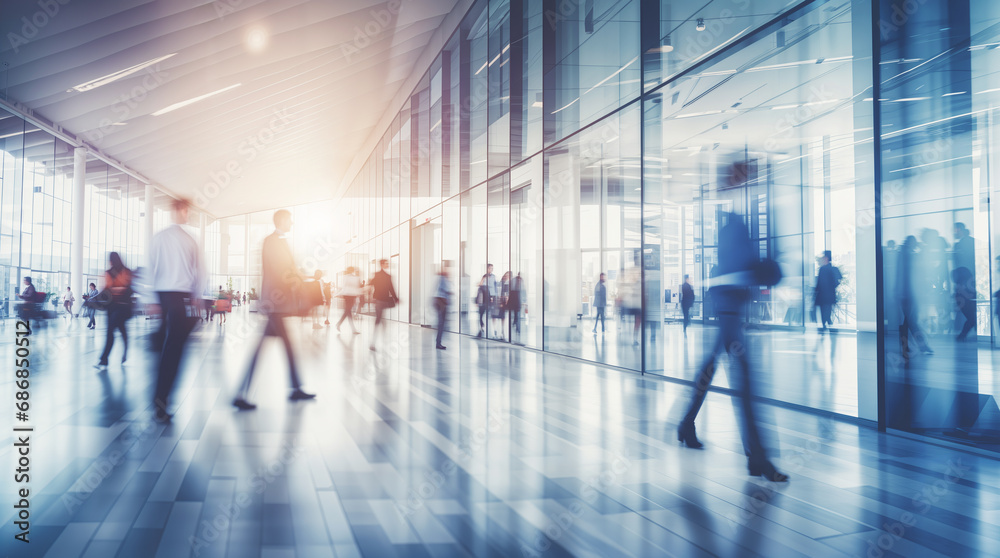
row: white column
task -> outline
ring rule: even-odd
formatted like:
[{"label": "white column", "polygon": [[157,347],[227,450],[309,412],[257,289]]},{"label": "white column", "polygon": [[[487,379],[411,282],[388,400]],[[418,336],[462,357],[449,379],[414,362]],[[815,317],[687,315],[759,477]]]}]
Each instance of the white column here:
[{"label": "white column", "polygon": [[154,233],[154,219],[155,211],[154,204],[156,187],[151,184],[145,184],[145,216],[144,220],[145,238],[145,247],[147,262],[149,257],[152,238]]},{"label": "white column", "polygon": [[77,147],[74,151],[73,185],[71,203],[73,209],[71,225],[72,236],[71,251],[71,271],[70,285],[73,290],[78,305],[82,305],[82,295],[85,288],[83,274],[83,245],[85,225],[85,188],[87,149],[83,147]]}]

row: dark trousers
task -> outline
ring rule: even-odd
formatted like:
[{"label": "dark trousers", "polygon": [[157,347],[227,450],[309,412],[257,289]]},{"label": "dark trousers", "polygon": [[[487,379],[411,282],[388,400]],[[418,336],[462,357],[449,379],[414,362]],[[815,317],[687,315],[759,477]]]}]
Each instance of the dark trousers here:
[{"label": "dark trousers", "polygon": [[689,326],[691,322],[691,306],[682,306],[683,316],[683,328],[686,334],[686,330]]},{"label": "dark trousers", "polygon": [[520,312],[519,308],[512,307],[508,310],[509,314],[509,318],[511,330],[519,335],[521,334],[520,327]]},{"label": "dark trousers", "polygon": [[738,403],[742,412],[742,436],[745,453],[752,463],[762,463],[767,460],[766,454],[757,425],[755,409],[755,396],[749,368],[749,360],[739,313],[719,312],[719,338],[702,367],[695,382],[695,390],[687,413],[683,420],[683,424],[693,424],[696,417],[703,403],[715,372],[715,361],[724,350],[736,364],[730,377],[730,382],[739,393],[739,397],[734,399],[734,404]]},{"label": "dark trousers", "polygon": [[239,391],[239,396],[246,399],[251,385],[253,374],[260,351],[265,339],[270,336],[278,337],[283,342],[287,357],[292,388],[300,389],[300,382],[292,348],[284,321],[285,315],[281,314],[269,314],[267,320],[262,337],[253,354],[247,371]]},{"label": "dark trousers", "polygon": [[157,372],[157,379],[153,402],[158,412],[165,413],[168,407],[168,401],[176,380],[185,345],[191,332],[192,326],[188,317],[184,300],[190,293],[178,292],[157,292],[161,308],[161,316],[162,346],[160,351]]},{"label": "dark trousers", "polygon": [[909,299],[901,299],[900,304],[903,320],[899,328],[900,336],[901,352],[904,357],[908,358],[910,353],[909,344],[909,338],[912,336],[916,341],[920,349],[925,351],[929,349],[924,335],[917,322],[916,318],[919,314],[916,305]]},{"label": "dark trousers", "polygon": [[488,309],[488,304],[482,304],[478,306],[479,324],[479,330],[477,336],[483,336],[485,331],[486,323],[484,316],[486,316]]},{"label": "dark trousers", "polygon": [[955,297],[957,309],[965,318],[963,326],[958,336],[959,339],[963,339],[975,328],[977,319],[976,312],[976,301],[962,294],[956,293]]},{"label": "dark trousers", "polygon": [[819,304],[820,312],[821,326],[820,330],[821,334],[826,330],[828,325],[832,325],[832,304]]},{"label": "dark trousers", "polygon": [[442,339],[447,317],[447,302],[442,298],[434,298],[434,304],[437,314],[438,321],[437,326],[436,346],[442,346]]},{"label": "dark trousers", "polygon": [[349,320],[352,330],[356,330],[353,318],[354,307],[356,303],[356,297],[350,296],[343,296],[343,313],[336,325],[338,329],[345,319]]},{"label": "dark trousers", "polygon": [[120,331],[124,345],[123,362],[127,354],[128,346],[128,337],[126,331],[126,323],[131,314],[131,310],[128,305],[112,303],[108,308],[108,323],[106,341],[105,346],[100,358],[100,364],[104,365],[108,364],[108,358],[114,343],[114,333],[116,330]]},{"label": "dark trousers", "polygon": [[597,307],[596,306],[596,311],[595,322],[593,330],[596,332],[598,319],[600,321],[602,334],[605,330],[605,314],[606,308],[602,305]]}]

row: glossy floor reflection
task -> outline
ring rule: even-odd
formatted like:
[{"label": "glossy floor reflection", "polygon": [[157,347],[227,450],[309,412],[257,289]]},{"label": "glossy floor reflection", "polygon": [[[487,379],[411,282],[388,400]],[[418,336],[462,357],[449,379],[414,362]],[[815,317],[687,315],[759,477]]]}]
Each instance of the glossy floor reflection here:
[{"label": "glossy floor reflection", "polygon": [[[730,398],[711,392],[698,423],[705,451],[684,450],[674,442],[674,429],[688,390],[660,379],[591,366],[498,343],[447,335],[445,352],[434,351],[432,330],[392,324],[379,352],[368,351],[371,321],[364,321],[362,336],[292,323],[307,389],[319,393],[315,402],[288,402],[288,380],[279,346],[271,344],[261,358],[253,412],[237,412],[229,403],[259,330],[258,318],[238,308],[227,325],[207,324],[195,334],[176,397],[176,418],[169,427],[151,422],[151,375],[144,351],[130,351],[129,363],[100,374],[93,369],[104,335],[58,323],[33,336],[32,543],[14,547],[11,515],[14,483],[3,473],[0,554],[12,556],[92,557],[575,556],[991,556],[1000,546],[1000,471],[995,460],[780,408],[770,409],[767,430],[780,451],[776,462],[793,477],[787,486],[748,478]],[[0,360],[12,361],[11,321],[1,331]],[[141,343],[154,324],[137,317],[130,324],[135,343]],[[6,431],[0,449],[3,463],[12,463],[12,439]],[[10,395],[13,381],[6,377],[3,392]]]}]

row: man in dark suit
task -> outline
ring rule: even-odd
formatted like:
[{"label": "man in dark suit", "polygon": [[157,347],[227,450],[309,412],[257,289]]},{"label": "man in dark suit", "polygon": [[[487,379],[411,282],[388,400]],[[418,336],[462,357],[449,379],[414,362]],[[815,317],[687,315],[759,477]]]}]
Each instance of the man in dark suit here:
[{"label": "man in dark suit", "polygon": [[266,313],[267,320],[262,337],[251,359],[247,372],[233,405],[242,410],[256,409],[256,405],[247,400],[254,370],[264,340],[269,336],[276,336],[282,341],[287,355],[291,384],[293,391],[289,399],[295,401],[315,398],[315,394],[306,393],[301,388],[293,352],[284,321],[285,317],[295,314],[298,310],[298,297],[301,293],[302,280],[290,249],[284,235],[291,231],[292,223],[291,213],[286,210],[279,210],[274,213],[273,219],[276,230],[264,240],[262,251],[262,284],[259,311]]},{"label": "man in dark suit", "polygon": [[831,250],[825,250],[820,260],[820,266],[816,281],[814,297],[814,303],[820,310],[820,317],[821,321],[820,334],[824,334],[828,325],[832,325],[832,309],[837,301],[837,288],[842,278],[840,270],[831,264],[832,254]]},{"label": "man in dark suit", "polygon": [[380,262],[380,270],[375,273],[370,282],[372,290],[372,297],[375,302],[375,319],[370,350],[375,350],[375,340],[380,327],[383,321],[383,314],[386,309],[394,307],[398,299],[394,289],[391,277],[388,272],[389,264],[388,260],[382,259]]},{"label": "man in dark suit", "polygon": [[691,309],[693,306],[695,299],[695,294],[690,282],[690,276],[685,274],[683,283],[681,289],[681,305],[683,313],[683,331],[686,338],[686,332],[691,320]]}]

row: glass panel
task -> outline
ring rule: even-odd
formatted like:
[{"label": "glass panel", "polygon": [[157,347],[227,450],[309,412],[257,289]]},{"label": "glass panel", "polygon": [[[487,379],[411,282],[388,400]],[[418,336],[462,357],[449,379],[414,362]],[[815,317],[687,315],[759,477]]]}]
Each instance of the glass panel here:
[{"label": "glass panel", "polygon": [[[677,79],[644,100],[645,160],[644,203],[645,309],[648,332],[645,355],[647,370],[691,380],[717,335],[715,302],[709,283],[731,262],[719,261],[719,231],[732,211],[748,227],[755,260],[770,258],[779,262],[784,278],[776,287],[749,284],[746,304],[740,307],[744,321],[760,330],[749,350],[754,377],[761,383],[761,395],[838,413],[858,415],[858,361],[862,359],[859,321],[874,329],[872,315],[859,316],[858,268],[874,269],[872,236],[864,229],[871,217],[861,210],[865,196],[873,200],[871,174],[862,169],[872,161],[870,107],[863,98],[870,91],[869,28],[866,10],[856,22],[848,4],[827,8],[821,3],[788,19],[785,24],[700,70],[697,79]],[[834,379],[818,387],[806,376],[788,378],[782,370],[815,370]],[[690,325],[685,326],[684,277],[691,288]],[[828,250],[832,257],[831,266],[821,269],[821,255]],[[869,295],[865,307],[874,308],[874,292]],[[717,374],[714,383],[726,386],[726,379]]]},{"label": "glass panel", "polygon": [[[645,89],[649,90],[695,64],[703,61],[723,47],[748,34],[764,23],[773,19],[792,4],[787,0],[735,0],[728,2],[711,2],[693,3],[674,0],[654,0],[643,3],[642,14],[644,39],[643,50],[643,61]],[[780,31],[774,36],[775,44],[779,48],[791,43],[794,37],[785,31]]]},{"label": "glass panel", "polygon": [[538,155],[513,169],[510,175],[510,226],[511,280],[508,299],[510,338],[512,342],[541,349],[541,322],[542,318],[540,300],[542,289],[542,204],[543,185],[542,176],[542,156]]},{"label": "glass panel", "polygon": [[528,0],[512,0],[510,11],[511,32],[510,68],[510,91],[511,163],[515,164],[527,157],[538,152],[542,146],[543,98],[542,88],[543,52],[542,48],[544,19],[543,14],[543,2]]},{"label": "glass panel", "polygon": [[640,233],[640,115],[637,107],[632,105],[548,150],[545,155],[544,264],[544,346],[547,350],[634,369],[641,366],[641,301],[642,295]]},{"label": "glass panel", "polygon": [[556,4],[543,30],[551,34],[552,61],[551,69],[546,66],[544,107],[546,120],[545,139],[547,144],[560,140],[638,96],[640,91],[639,26],[639,0],[589,0],[585,2]]},{"label": "glass panel", "polygon": [[[994,178],[999,152],[994,142],[1000,86],[994,67],[1000,60],[996,49],[1000,34],[995,22],[1000,10],[996,2],[978,1],[924,5],[893,27],[884,29],[880,68],[882,124],[882,216],[887,414],[889,427],[998,450],[997,415],[996,333],[992,300],[1000,294],[993,281],[997,235],[995,210],[990,207],[998,189]],[[923,41],[913,41],[912,35],[934,29]]]},{"label": "glass panel", "polygon": [[461,315],[462,333],[477,335],[482,334],[487,318],[486,314],[487,306],[486,301],[477,297],[479,287],[485,277],[487,260],[486,232],[487,220],[487,196],[486,185],[484,184],[465,192],[461,196],[461,273],[458,280],[459,288],[459,305]]},{"label": "glass panel", "polygon": [[506,310],[506,302],[509,297],[510,280],[511,276],[509,266],[509,190],[508,175],[505,174],[488,182],[487,196],[488,200],[487,231],[487,255],[486,284],[490,297],[488,313],[489,317],[487,331],[490,338],[509,340],[509,322]]},{"label": "glass panel", "polygon": [[489,0],[489,60],[488,64],[489,94],[488,119],[489,123],[488,142],[489,146],[488,159],[488,176],[493,176],[508,169],[510,165],[510,48],[510,0]]}]

